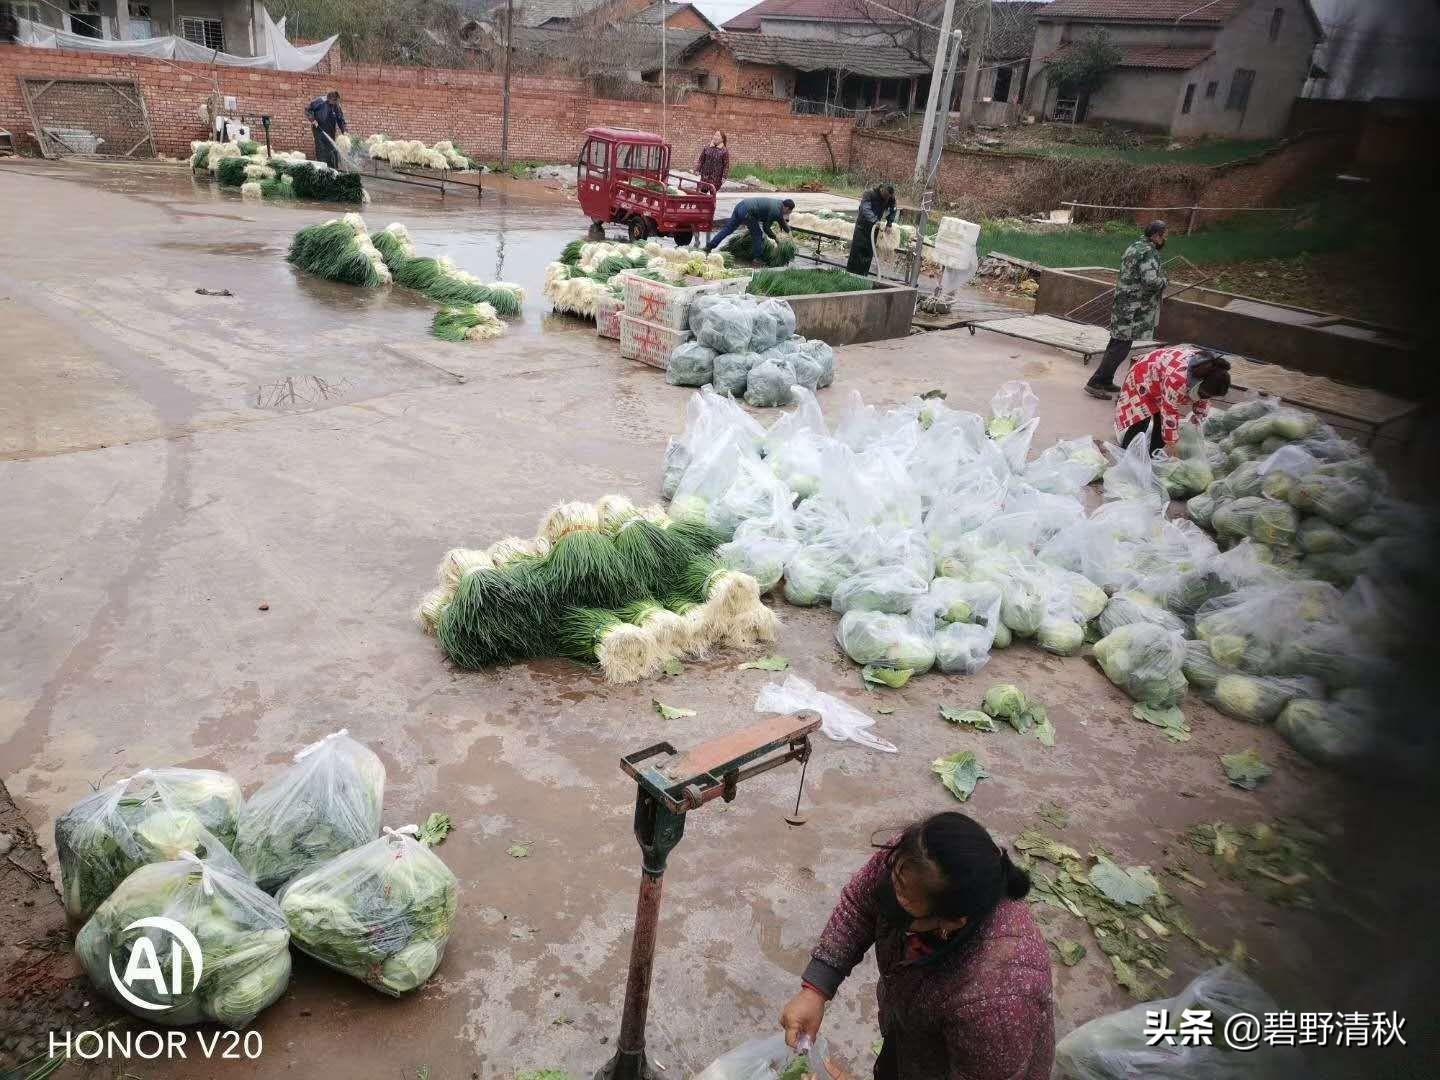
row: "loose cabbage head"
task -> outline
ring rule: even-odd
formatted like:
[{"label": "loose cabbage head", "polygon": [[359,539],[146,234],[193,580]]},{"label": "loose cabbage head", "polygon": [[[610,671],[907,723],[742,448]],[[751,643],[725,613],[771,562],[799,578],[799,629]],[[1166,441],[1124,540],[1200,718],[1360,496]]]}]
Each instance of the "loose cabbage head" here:
[{"label": "loose cabbage head", "polygon": [[1079,623],[1069,619],[1050,617],[1042,621],[1036,636],[1036,642],[1043,650],[1062,656],[1071,656],[1080,652],[1084,644],[1084,629]]}]

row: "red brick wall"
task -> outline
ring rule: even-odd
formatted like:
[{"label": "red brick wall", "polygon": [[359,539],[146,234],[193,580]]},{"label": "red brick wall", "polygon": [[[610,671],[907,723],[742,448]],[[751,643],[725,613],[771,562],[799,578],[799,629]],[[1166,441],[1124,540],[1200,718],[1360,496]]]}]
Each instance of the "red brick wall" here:
[{"label": "red brick wall", "polygon": [[761,98],[774,98],[775,78],[778,74],[787,80],[793,78],[793,72],[778,67],[737,62],[731,52],[713,41],[684,64],[686,69],[703,71],[719,80],[719,89],[722,93]]},{"label": "red brick wall", "polygon": [[[334,74],[291,73],[168,63],[132,57],[0,45],[0,126],[14,132],[18,146],[33,153],[35,143],[24,134],[32,128],[19,91],[18,76],[133,78],[140,85],[160,153],[188,155],[190,141],[206,136],[198,111],[211,92],[237,97],[237,113],[272,115],[272,144],[277,149],[314,150],[304,106],[331,88],[340,90],[346,114],[356,135],[377,132],[429,142],[453,137],[463,149],[483,159],[499,156],[501,76],[462,70],[402,68],[345,64]],[[666,109],[666,132],[675,147],[675,162],[688,166],[717,127],[744,139],[747,159],[776,164],[843,166],[851,154],[852,121],[791,115],[788,102],[693,92],[686,104]],[[585,127],[603,124],[661,130],[660,105],[590,98],[586,84],[574,79],[524,76],[512,79],[511,154],[516,159],[561,162],[575,158]]]}]

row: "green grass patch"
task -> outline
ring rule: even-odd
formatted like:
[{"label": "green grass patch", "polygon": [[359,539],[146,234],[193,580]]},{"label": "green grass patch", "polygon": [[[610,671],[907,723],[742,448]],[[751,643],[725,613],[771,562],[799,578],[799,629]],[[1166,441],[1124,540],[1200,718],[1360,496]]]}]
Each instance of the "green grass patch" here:
[{"label": "green grass patch", "polygon": [[[538,161],[520,161],[512,160],[508,167],[502,166],[498,160],[493,160],[485,163],[485,167],[493,174],[520,177],[528,176],[546,163]],[[472,159],[472,164],[478,168],[480,164]]]},{"label": "green grass patch", "polygon": [[[1279,213],[1259,213],[1225,221],[1184,236],[1182,222],[1173,223],[1162,256],[1166,261],[1180,255],[1198,265],[1234,263],[1262,259],[1285,259],[1315,253],[1342,250],[1355,246],[1364,235],[1335,214],[1316,217]],[[1139,226],[1129,221],[1112,221],[1096,227],[1076,227],[1054,232],[1032,232],[1001,221],[984,221],[978,247],[980,256],[995,251],[1050,267],[1079,266],[1117,267],[1126,247],[1142,234]]]},{"label": "green grass patch", "polygon": [[827,191],[843,194],[859,194],[865,187],[863,180],[856,175],[845,170],[826,169],[813,166],[769,166],[756,163],[733,164],[728,174],[729,179],[739,182],[749,175],[771,184],[783,191]]},{"label": "green grass patch", "polygon": [[839,269],[784,269],[780,270],[762,270],[752,276],[747,291],[752,294],[771,297],[795,296],[822,293],[833,293],[867,291],[873,287],[870,280]]}]

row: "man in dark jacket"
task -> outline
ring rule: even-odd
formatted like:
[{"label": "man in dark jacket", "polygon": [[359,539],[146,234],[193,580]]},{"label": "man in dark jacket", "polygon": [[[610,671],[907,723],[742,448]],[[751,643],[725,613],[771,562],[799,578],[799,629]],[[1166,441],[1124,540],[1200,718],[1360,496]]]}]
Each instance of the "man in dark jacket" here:
[{"label": "man in dark jacket", "polygon": [[772,227],[776,225],[789,234],[788,218],[796,205],[792,199],[779,200],[771,198],[748,198],[738,201],[730,218],[718,233],[713,234],[705,249],[707,254],[715,250],[722,242],[743,225],[750,231],[752,260],[758,264],[764,261],[764,238],[776,239]]},{"label": "man in dark jacket", "polygon": [[1107,400],[1121,390],[1112,382],[1118,370],[1128,356],[1134,341],[1147,338],[1155,332],[1167,281],[1160,255],[1166,241],[1167,224],[1157,219],[1145,228],[1143,236],[1129,245],[1123,256],[1115,287],[1110,331],[1111,337],[1101,363],[1084,388],[1090,396]]},{"label": "man in dark jacket", "polygon": [[322,162],[333,168],[339,168],[338,151],[333,141],[338,133],[343,133],[347,130],[345,118],[341,108],[339,92],[332,90],[323,98],[316,98],[307,106],[306,113],[312,125],[315,147],[315,160]]},{"label": "man in dark jacket", "polygon": [[873,238],[873,228],[883,217],[887,231],[895,224],[897,205],[893,186],[887,183],[879,185],[862,194],[846,267],[850,272],[863,276],[868,275],[874,255]]}]

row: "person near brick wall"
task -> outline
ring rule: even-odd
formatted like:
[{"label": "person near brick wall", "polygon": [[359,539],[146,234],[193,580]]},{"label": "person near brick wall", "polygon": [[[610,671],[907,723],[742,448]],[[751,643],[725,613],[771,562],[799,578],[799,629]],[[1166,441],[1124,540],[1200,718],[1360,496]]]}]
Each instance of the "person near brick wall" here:
[{"label": "person near brick wall", "polygon": [[886,232],[892,228],[896,219],[897,207],[895,192],[892,184],[884,183],[865,191],[861,197],[847,262],[847,270],[857,275],[868,276],[874,255],[873,228],[883,220]]},{"label": "person near brick wall", "polygon": [[1168,283],[1159,254],[1166,241],[1167,224],[1156,219],[1146,226],[1143,236],[1132,243],[1124,252],[1115,288],[1109,341],[1102,361],[1083,389],[1090,395],[1107,401],[1121,390],[1113,381],[1115,374],[1128,355],[1134,341],[1148,337],[1155,332],[1165,287]]},{"label": "person near brick wall", "polygon": [[313,99],[305,110],[312,125],[315,147],[315,159],[335,169],[339,167],[338,150],[334,142],[337,133],[344,133],[347,129],[345,117],[340,105],[340,93],[333,89],[325,97]]},{"label": "person near brick wall", "polygon": [[701,181],[710,185],[718,192],[728,174],[729,166],[729,158],[726,134],[718,129],[713,134],[711,141],[702,150],[698,158],[696,169]]}]

